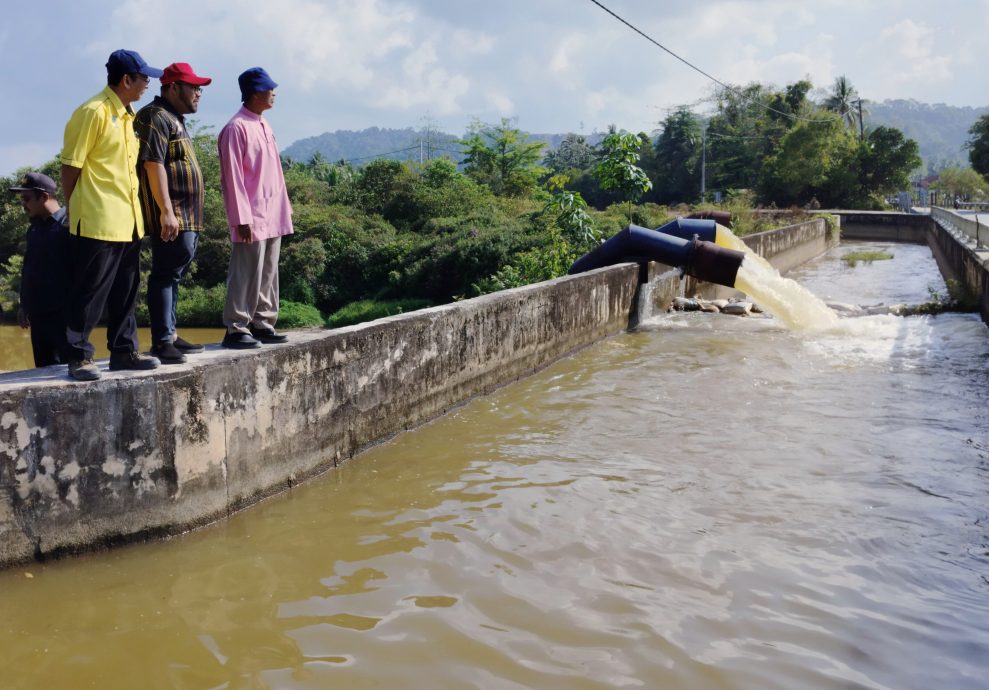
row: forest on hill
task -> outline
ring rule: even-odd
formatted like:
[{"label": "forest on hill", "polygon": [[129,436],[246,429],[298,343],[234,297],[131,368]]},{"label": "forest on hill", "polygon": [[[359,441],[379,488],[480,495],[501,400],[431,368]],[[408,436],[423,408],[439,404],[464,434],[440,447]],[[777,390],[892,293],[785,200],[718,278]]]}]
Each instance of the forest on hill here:
[{"label": "forest on hill", "polygon": [[[976,108],[923,103],[913,100],[886,100],[881,102],[863,101],[865,127],[885,126],[900,130],[908,138],[917,142],[922,163],[921,174],[932,173],[946,167],[967,165],[968,155],[964,147],[969,130],[979,117],[989,113],[989,107]],[[457,143],[465,135],[438,131],[434,127],[397,129],[370,127],[360,131],[340,130],[298,140],[283,150],[283,154],[296,161],[307,161],[316,153],[331,162],[348,161],[359,165],[377,158],[404,161],[417,161],[446,155],[459,164],[464,156]],[[546,143],[548,152],[557,149],[568,135],[563,133],[554,134],[525,132],[530,140]],[[583,135],[591,146],[599,144],[606,133],[595,132]],[[657,121],[657,127],[649,133],[654,137],[659,136],[661,123]]]}]

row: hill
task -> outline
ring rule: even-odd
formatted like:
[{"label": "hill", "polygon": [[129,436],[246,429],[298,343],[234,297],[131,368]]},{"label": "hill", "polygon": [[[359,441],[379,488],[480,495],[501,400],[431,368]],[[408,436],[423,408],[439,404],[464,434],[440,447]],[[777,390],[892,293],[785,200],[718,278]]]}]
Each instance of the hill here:
[{"label": "hill", "polygon": [[928,168],[940,168],[946,165],[968,165],[968,151],[963,147],[968,137],[968,130],[979,117],[989,112],[989,107],[974,108],[922,103],[914,100],[887,100],[880,102],[867,102],[869,114],[864,118],[868,127],[882,125],[899,128],[907,137],[919,142],[920,154]]},{"label": "hill", "polygon": [[[455,135],[434,130],[426,131],[411,128],[397,129],[371,127],[360,131],[340,130],[298,140],[282,151],[284,155],[296,161],[307,162],[317,152],[330,162],[345,160],[356,165],[364,164],[376,158],[383,158],[401,161],[418,161],[421,155],[425,158],[448,156],[459,163],[462,157],[458,141],[467,135]],[[546,142],[548,150],[558,147],[565,135],[529,133],[529,140]],[[594,143],[600,140],[601,135],[593,134],[587,137],[589,142]]]},{"label": "hill", "polygon": [[[347,160],[359,166],[377,157],[403,161],[446,155],[459,162],[461,158],[458,140],[465,136],[436,131],[426,131],[412,128],[396,129],[370,127],[360,131],[340,130],[298,140],[284,150],[283,154],[297,161],[308,161],[316,151],[329,161]],[[868,113],[865,118],[867,126],[885,125],[898,128],[908,137],[916,140],[926,167],[936,169],[949,165],[968,165],[968,156],[964,146],[970,126],[982,115],[989,113],[989,107],[974,108],[922,103],[914,100],[888,100],[880,102],[867,102]],[[550,150],[557,147],[566,135],[529,133],[530,140],[544,141]],[[600,141],[601,133],[587,135],[588,143],[595,144]]]}]

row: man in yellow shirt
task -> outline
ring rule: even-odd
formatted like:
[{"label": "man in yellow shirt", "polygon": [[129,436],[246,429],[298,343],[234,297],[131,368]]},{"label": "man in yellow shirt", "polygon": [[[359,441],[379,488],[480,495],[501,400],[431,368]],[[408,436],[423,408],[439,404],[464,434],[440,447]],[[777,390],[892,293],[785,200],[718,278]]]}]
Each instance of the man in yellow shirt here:
[{"label": "man in yellow shirt", "polygon": [[155,369],[160,362],[155,358],[139,354],[134,310],[139,286],[140,240],[144,233],[137,172],[138,142],[134,129],[134,112],[129,105],[142,97],[152,77],[162,77],[162,70],[151,67],[134,51],[116,50],[106,64],[108,86],[75,110],[65,128],[61,178],[67,205],[70,237],[70,259],[73,269],[72,284],[66,308],[70,377],[84,381],[96,380],[102,375],[93,360],[94,348],[88,339],[106,307],[107,313],[107,336],[111,370]]}]

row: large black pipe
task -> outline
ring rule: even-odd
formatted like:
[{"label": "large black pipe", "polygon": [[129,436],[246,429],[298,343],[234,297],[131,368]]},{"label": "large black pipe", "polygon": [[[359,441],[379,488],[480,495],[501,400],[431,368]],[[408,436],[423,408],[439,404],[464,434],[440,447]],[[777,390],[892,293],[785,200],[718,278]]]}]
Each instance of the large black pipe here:
[{"label": "large black pipe", "polygon": [[739,267],[744,257],[743,253],[718,246],[712,242],[695,239],[688,240],[634,225],[630,225],[617,234],[577,260],[569,270],[569,274],[575,274],[618,263],[629,262],[657,261],[681,268],[688,274],[705,281],[733,287]]},{"label": "large black pipe", "polygon": [[696,238],[709,242],[716,242],[716,221],[712,219],[678,218],[654,230],[686,240]]}]

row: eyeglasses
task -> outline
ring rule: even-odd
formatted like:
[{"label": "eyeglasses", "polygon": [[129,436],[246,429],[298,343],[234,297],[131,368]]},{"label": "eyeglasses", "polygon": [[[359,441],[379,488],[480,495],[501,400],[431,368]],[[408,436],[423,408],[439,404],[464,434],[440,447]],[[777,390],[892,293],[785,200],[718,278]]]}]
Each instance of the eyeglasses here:
[{"label": "eyeglasses", "polygon": [[150,83],[150,77],[146,75],[139,73],[129,73],[128,77],[130,77],[132,81],[136,81],[140,80],[144,83]]},{"label": "eyeglasses", "polygon": [[189,84],[184,82],[178,82],[179,84],[190,89],[197,94],[202,94],[202,88],[201,86]]}]

